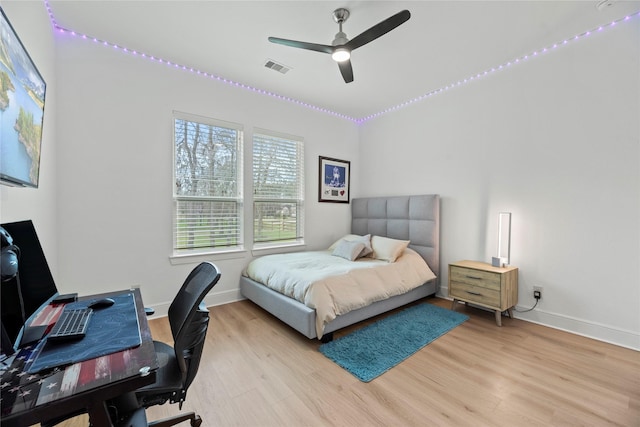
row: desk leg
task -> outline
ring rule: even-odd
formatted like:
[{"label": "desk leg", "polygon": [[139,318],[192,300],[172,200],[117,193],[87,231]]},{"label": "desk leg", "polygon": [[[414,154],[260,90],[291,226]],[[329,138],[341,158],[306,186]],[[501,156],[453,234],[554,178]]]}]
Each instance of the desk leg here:
[{"label": "desk leg", "polygon": [[110,418],[107,407],[106,402],[102,401],[97,401],[88,408],[88,412],[90,421],[92,427],[112,427],[113,425]]}]

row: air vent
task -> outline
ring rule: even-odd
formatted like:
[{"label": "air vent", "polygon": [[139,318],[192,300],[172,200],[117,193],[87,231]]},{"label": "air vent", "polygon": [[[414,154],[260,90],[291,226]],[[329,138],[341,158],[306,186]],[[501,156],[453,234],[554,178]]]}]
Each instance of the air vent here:
[{"label": "air vent", "polygon": [[264,65],[268,68],[279,72],[283,74],[285,74],[289,71],[290,71],[291,67],[286,66],[282,64],[276,62],[270,59],[266,61]]},{"label": "air vent", "polygon": [[596,4],[596,8],[599,10],[604,10],[610,7],[614,6],[614,4],[618,1],[616,0],[602,0],[604,1],[600,1]]}]

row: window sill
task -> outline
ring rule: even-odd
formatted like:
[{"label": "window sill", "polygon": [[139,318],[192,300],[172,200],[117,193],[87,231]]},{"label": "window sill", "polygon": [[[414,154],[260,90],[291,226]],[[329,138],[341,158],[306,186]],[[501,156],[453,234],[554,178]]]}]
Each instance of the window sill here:
[{"label": "window sill", "polygon": [[298,252],[306,248],[306,244],[302,242],[303,243],[294,243],[283,245],[274,245],[254,246],[251,252],[253,256],[259,256],[273,254],[281,253]]},{"label": "window sill", "polygon": [[207,261],[225,260],[234,259],[240,259],[246,257],[247,251],[243,249],[238,249],[236,250],[232,250],[221,252],[198,252],[174,254],[169,257],[170,263],[173,265],[179,265]]}]

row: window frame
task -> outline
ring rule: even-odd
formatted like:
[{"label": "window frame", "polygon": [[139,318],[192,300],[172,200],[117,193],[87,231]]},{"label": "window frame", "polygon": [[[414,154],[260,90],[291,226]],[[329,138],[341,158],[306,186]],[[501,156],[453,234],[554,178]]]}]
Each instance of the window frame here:
[{"label": "window frame", "polygon": [[[244,185],[244,126],[240,124],[174,110],[172,116],[172,148],[173,154],[172,189],[172,214],[173,218],[172,225],[172,262],[181,258],[214,254],[231,254],[244,251],[245,226],[244,221],[245,214]],[[228,197],[216,196],[182,195],[177,194],[177,166],[176,125],[179,120],[232,130],[237,132],[235,152],[236,160],[235,195]],[[178,208],[180,202],[194,201],[201,200],[212,202],[232,202],[236,204],[237,240],[234,245],[220,246],[209,246],[197,248],[178,248],[178,234],[177,230],[179,213]]]},{"label": "window frame", "polygon": [[[252,205],[251,213],[252,249],[257,250],[284,248],[304,245],[305,223],[305,177],[304,138],[302,137],[262,128],[254,128],[252,136],[252,145],[251,152],[252,156],[251,167]],[[283,140],[296,144],[297,170],[296,169],[297,181],[297,197],[284,197],[280,198],[274,197],[257,197],[256,190],[255,170],[256,164],[256,137],[270,138]],[[257,203],[268,203],[270,202],[278,204],[287,203],[296,205],[296,235],[294,238],[279,240],[278,239],[262,241],[257,241],[256,237]]]}]

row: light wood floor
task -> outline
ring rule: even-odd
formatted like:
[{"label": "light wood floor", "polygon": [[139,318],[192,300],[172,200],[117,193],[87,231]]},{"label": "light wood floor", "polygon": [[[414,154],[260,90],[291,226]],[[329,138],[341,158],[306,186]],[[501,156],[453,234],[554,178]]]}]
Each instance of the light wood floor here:
[{"label": "light wood floor", "polygon": [[[496,327],[493,313],[460,305],[458,311],[469,314],[470,320],[441,337],[370,383],[363,383],[318,352],[319,341],[307,339],[247,300],[211,308],[211,320],[204,355],[196,380],[189,390],[183,410],[196,410],[202,417],[206,426],[554,426],[640,426],[640,352],[634,351],[519,320],[503,318],[503,327]],[[170,342],[168,323],[165,318],[150,321],[154,338]],[[177,405],[167,404],[148,410],[149,420],[178,413]],[[85,417],[78,417],[63,424],[68,427],[88,425]],[[434,298],[425,302],[450,308],[450,301]],[[355,329],[353,327],[335,334],[336,338]]]}]

